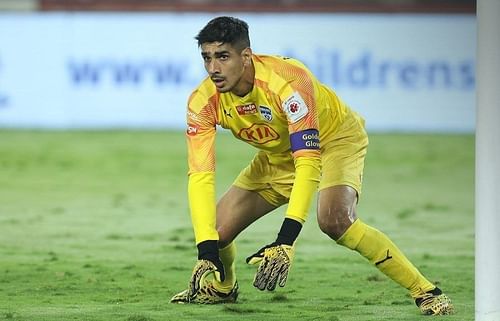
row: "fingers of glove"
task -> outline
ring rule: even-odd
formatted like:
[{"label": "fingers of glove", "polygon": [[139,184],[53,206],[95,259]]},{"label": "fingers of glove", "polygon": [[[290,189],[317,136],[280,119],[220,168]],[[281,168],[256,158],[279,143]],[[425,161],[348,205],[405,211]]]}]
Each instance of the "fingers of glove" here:
[{"label": "fingers of glove", "polygon": [[276,287],[277,283],[278,285],[279,283],[282,288],[284,286],[283,279],[286,284],[286,280],[288,272],[289,266],[288,262],[278,261],[277,261],[273,269],[268,273],[269,275],[267,283],[267,288],[269,291],[273,291]]},{"label": "fingers of glove", "polygon": [[274,291],[276,287],[276,285],[280,275],[275,271],[273,269],[269,275],[266,287],[268,291]]},{"label": "fingers of glove", "polygon": [[283,257],[283,260],[282,265],[279,272],[279,278],[278,283],[280,287],[284,287],[287,281],[289,270],[292,262],[293,254],[293,249],[294,248],[291,247],[287,248],[283,248],[284,252],[286,256]]},{"label": "fingers of glove", "polygon": [[285,265],[287,266],[284,266],[279,276],[279,281],[278,283],[280,287],[284,287],[287,281],[290,265]]},{"label": "fingers of glove", "polygon": [[203,269],[202,271],[201,269],[195,272],[192,277],[190,281],[189,288],[189,292],[191,296],[196,294],[199,290],[201,287],[201,285],[205,278],[207,274],[208,274],[212,271]]},{"label": "fingers of glove", "polygon": [[255,276],[254,281],[254,286],[260,290],[265,290],[267,286],[269,279],[270,274],[275,263],[275,257],[272,255],[274,252],[268,249],[263,254],[263,258],[262,258]]},{"label": "fingers of glove", "polygon": [[268,264],[267,269],[264,273],[265,277],[265,281],[267,290],[271,291],[275,290],[277,283],[283,288],[286,283],[290,266],[290,261],[288,256],[283,252],[285,251],[280,251],[279,255],[271,260],[270,264]]},{"label": "fingers of glove", "polygon": [[216,270],[215,265],[211,262],[207,260],[199,260],[195,266],[193,270],[191,279],[189,285],[189,295],[194,296],[199,290],[205,279],[208,275]]},{"label": "fingers of glove", "polygon": [[260,290],[265,290],[266,287],[268,282],[269,277],[270,267],[272,265],[272,261],[268,258],[264,258],[261,262],[255,276],[254,281],[254,286]]},{"label": "fingers of glove", "polygon": [[259,268],[256,273],[254,278],[254,282],[253,285],[260,290],[264,290],[267,282],[266,279],[264,272],[265,269],[264,266],[267,263],[264,261],[262,261],[259,266]]},{"label": "fingers of glove", "polygon": [[273,291],[278,283],[282,288],[286,283],[289,269],[293,255],[293,250],[292,246],[281,245],[269,247],[264,249],[263,258],[260,258],[260,264],[254,279],[254,286],[259,289]]},{"label": "fingers of glove", "polygon": [[[254,286],[261,290],[266,290],[264,289],[272,290],[274,289],[277,281],[277,274],[276,276],[277,269],[277,265],[279,265],[279,261],[274,258],[269,259],[265,258],[263,262],[266,264],[261,264],[255,278]],[[274,287],[273,283],[274,281]]]},{"label": "fingers of glove", "polygon": [[262,291],[265,290],[267,282],[265,278],[262,274],[258,274],[258,272],[255,276],[253,286]]}]

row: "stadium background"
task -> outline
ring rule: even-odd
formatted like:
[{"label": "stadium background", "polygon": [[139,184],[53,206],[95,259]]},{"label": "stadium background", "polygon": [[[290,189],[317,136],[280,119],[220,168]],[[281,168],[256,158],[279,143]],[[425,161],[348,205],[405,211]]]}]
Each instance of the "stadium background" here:
[{"label": "stadium background", "polygon": [[[272,293],[261,293],[250,286],[255,269],[244,264],[244,257],[274,236],[282,218],[283,208],[259,221],[239,236],[237,264],[241,294],[237,305],[208,307],[174,306],[168,303],[170,296],[186,286],[196,255],[187,206],[183,122],[186,97],[205,72],[193,37],[211,16],[228,13],[248,19],[256,52],[296,55],[365,116],[371,136],[360,213],[367,222],[384,230],[432,281],[442,286],[453,299],[457,313],[446,320],[469,321],[474,319],[474,199],[475,47],[475,1],[378,0],[374,1],[280,0],[219,1],[197,0],[174,1],[0,0],[0,218],[0,320],[22,321],[95,320],[112,321],[209,320],[331,320],[335,321],[424,320],[406,293],[354,253],[332,244],[317,228],[313,212],[303,230],[287,287]],[[219,196],[255,152],[246,145],[236,144],[229,135],[219,135],[217,189]]]},{"label": "stadium background", "polygon": [[186,98],[205,75],[193,36],[215,14],[231,12],[249,21],[251,28],[252,46],[255,52],[287,55],[301,59],[322,81],[335,89],[345,101],[366,117],[368,130],[395,131],[473,132],[475,120],[475,25],[474,2],[467,1],[406,1],[130,1],[65,1],[47,0],[39,1],[3,1],[1,6],[28,10],[21,13],[15,10],[0,13],[0,126],[32,128],[183,128]]}]

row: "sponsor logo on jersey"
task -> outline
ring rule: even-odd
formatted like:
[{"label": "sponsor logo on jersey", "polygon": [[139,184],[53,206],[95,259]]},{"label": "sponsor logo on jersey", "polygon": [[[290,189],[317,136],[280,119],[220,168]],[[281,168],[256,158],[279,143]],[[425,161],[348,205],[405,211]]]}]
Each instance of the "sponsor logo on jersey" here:
[{"label": "sponsor logo on jersey", "polygon": [[249,115],[254,114],[257,112],[257,108],[255,104],[253,103],[249,103],[251,104],[241,105],[236,107],[237,111],[239,115]]},{"label": "sponsor logo on jersey", "polygon": [[194,121],[198,121],[199,119],[199,115],[195,113],[190,110],[188,110],[187,113],[188,118]]},{"label": "sponsor logo on jersey", "polygon": [[241,139],[245,141],[260,144],[264,144],[269,142],[275,140],[279,139],[279,135],[273,128],[266,124],[257,123],[247,128],[244,128],[239,131],[237,136]]},{"label": "sponsor logo on jersey", "polygon": [[309,129],[293,133],[290,136],[291,148],[293,152],[303,149],[316,149],[314,150],[320,149],[319,133],[317,129]]},{"label": "sponsor logo on jersey", "polygon": [[259,106],[259,111],[261,115],[266,121],[271,122],[273,118],[272,112],[270,108],[265,106],[261,106],[263,105]]},{"label": "sponsor logo on jersey", "polygon": [[187,129],[186,131],[187,135],[191,136],[195,136],[198,133],[199,127],[195,125],[189,124],[188,123]]},{"label": "sponsor logo on jersey", "polygon": [[283,102],[283,109],[287,115],[291,123],[295,123],[307,115],[308,111],[308,107],[301,96],[298,92],[294,92],[292,95]]}]

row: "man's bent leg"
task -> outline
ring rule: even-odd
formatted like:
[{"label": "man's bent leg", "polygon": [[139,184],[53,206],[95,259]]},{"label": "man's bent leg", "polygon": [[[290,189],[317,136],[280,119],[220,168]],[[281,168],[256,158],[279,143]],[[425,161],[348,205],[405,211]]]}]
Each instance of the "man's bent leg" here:
[{"label": "man's bent leg", "polygon": [[369,226],[356,217],[355,209],[357,198],[356,190],[348,186],[333,186],[320,191],[318,209],[318,221],[322,230],[339,244],[356,251],[366,258],[382,272],[399,284],[409,290],[411,295],[415,298],[421,296],[426,292],[436,288],[433,284],[427,280],[405,256],[401,251],[385,234],[374,228]]},{"label": "man's bent leg", "polygon": [[234,287],[236,280],[234,261],[236,254],[236,248],[234,238],[242,231],[252,223],[264,215],[275,209],[277,207],[270,204],[256,192],[246,190],[232,185],[227,192],[222,196],[217,205],[217,230],[219,234],[219,256],[224,266],[226,278],[223,282],[214,281],[214,286],[218,291],[225,292],[229,292]]},{"label": "man's bent leg", "polygon": [[357,219],[346,232],[337,242],[339,244],[349,248],[358,252],[366,258],[382,272],[388,276],[393,280],[410,291],[411,295],[414,299],[435,288],[435,286],[425,278],[405,256],[397,246],[382,232],[366,224],[359,219]]},{"label": "man's bent leg", "polygon": [[259,218],[276,208],[277,206],[271,204],[256,192],[243,189],[232,185],[227,192],[222,196],[217,205],[217,229],[219,236],[219,256],[224,266],[226,279],[221,283],[214,279],[205,281],[195,298],[189,298],[187,289],[173,296],[171,300],[172,303],[187,303],[206,304],[229,303],[235,302],[238,296],[238,286],[235,273],[235,267],[234,263],[236,252],[236,248],[234,238],[242,231],[252,223]]},{"label": "man's bent leg", "polygon": [[217,204],[217,214],[216,225],[219,236],[219,248],[223,248],[230,244],[238,234],[258,219],[278,207],[271,204],[255,191],[250,191],[233,185],[228,190],[221,198]]},{"label": "man's bent leg", "polygon": [[383,233],[357,219],[347,230],[341,238],[337,240],[338,244],[345,246],[358,252],[366,258],[382,272],[399,284],[409,290],[410,294],[414,299],[416,304],[420,309],[423,314],[434,315],[452,314],[454,309],[451,300],[438,288],[426,279],[389,238]]},{"label": "man's bent leg", "polygon": [[234,286],[236,282],[235,266],[234,262],[236,254],[236,246],[234,241],[230,243],[230,244],[223,248],[219,249],[219,256],[224,266],[225,272],[225,280],[221,282],[214,281],[214,287],[218,290],[222,292],[229,292]]}]

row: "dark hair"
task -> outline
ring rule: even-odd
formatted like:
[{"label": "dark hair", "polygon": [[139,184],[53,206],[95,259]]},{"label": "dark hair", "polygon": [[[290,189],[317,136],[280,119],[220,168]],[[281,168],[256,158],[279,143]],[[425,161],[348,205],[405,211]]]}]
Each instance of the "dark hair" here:
[{"label": "dark hair", "polygon": [[221,16],[213,19],[201,30],[195,38],[198,42],[198,46],[200,46],[204,43],[217,42],[227,43],[240,50],[242,50],[250,46],[248,27],[247,23],[237,18],[225,16]]}]

